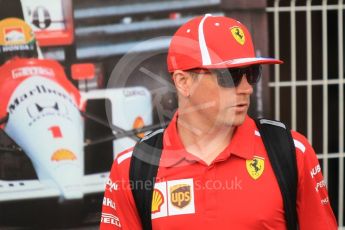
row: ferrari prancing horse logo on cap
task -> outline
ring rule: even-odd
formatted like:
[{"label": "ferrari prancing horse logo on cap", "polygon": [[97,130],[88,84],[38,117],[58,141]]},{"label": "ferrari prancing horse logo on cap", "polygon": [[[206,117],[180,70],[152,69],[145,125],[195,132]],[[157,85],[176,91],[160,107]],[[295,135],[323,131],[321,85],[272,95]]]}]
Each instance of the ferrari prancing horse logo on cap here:
[{"label": "ferrari prancing horse logo on cap", "polygon": [[245,36],[243,31],[240,27],[236,26],[235,26],[230,29],[230,30],[232,34],[235,39],[239,44],[244,45],[245,41]]},{"label": "ferrari prancing horse logo on cap", "polygon": [[255,157],[251,160],[246,160],[246,167],[249,174],[252,178],[256,180],[257,179],[261,176],[264,170],[264,158],[256,156],[253,156]]}]

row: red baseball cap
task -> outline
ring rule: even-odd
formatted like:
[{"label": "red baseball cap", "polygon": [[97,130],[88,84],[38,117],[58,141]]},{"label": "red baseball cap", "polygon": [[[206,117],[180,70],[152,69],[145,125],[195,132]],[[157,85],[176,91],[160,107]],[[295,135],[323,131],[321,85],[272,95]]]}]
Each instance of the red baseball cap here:
[{"label": "red baseball cap", "polygon": [[185,70],[197,68],[217,69],[218,68],[229,68],[245,66],[256,64],[280,64],[284,62],[275,58],[256,57],[251,36],[248,30],[243,24],[236,20],[222,16],[214,16],[207,14],[193,19],[192,19],[180,27],[174,35],[172,39],[169,47],[167,59],[168,71],[173,72],[176,70]]}]

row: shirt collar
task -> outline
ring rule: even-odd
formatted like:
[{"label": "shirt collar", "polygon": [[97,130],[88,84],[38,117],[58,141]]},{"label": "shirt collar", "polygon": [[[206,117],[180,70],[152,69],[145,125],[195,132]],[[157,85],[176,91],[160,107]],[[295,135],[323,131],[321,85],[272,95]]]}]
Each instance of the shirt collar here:
[{"label": "shirt collar", "polygon": [[[182,165],[203,161],[196,156],[192,154],[187,152],[178,134],[177,130],[177,126],[178,112],[176,112],[164,133],[163,140],[163,147],[164,151],[161,158],[160,164],[161,166],[170,167],[177,165],[181,166]],[[254,145],[255,131],[256,129],[255,122],[247,115],[243,124],[237,127],[228,146],[217,156],[214,162],[218,161],[225,160],[232,154],[245,159],[253,159],[254,153]]]},{"label": "shirt collar", "polygon": [[236,155],[245,159],[253,159],[254,155],[255,134],[255,130],[257,130],[255,123],[249,116],[246,116],[245,120],[243,124],[237,127],[233,136],[232,137],[230,144],[230,151],[231,153]]}]

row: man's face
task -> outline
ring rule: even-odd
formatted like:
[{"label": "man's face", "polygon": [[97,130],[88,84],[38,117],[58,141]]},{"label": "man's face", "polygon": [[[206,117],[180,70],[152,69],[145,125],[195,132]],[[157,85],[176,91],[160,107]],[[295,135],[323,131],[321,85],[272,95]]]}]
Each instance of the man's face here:
[{"label": "man's face", "polygon": [[206,73],[194,75],[191,87],[191,93],[189,99],[190,106],[195,108],[199,115],[203,116],[206,122],[210,122],[209,124],[216,127],[219,126],[239,126],[244,122],[250,103],[250,96],[253,92],[253,87],[248,83],[247,79],[244,75],[238,86],[226,88],[218,85],[217,80],[217,74],[210,72],[206,72]]}]

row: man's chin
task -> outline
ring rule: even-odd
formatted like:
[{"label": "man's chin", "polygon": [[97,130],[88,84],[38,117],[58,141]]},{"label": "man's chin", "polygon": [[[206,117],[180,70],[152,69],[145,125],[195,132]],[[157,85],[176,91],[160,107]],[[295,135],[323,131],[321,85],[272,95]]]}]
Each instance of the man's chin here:
[{"label": "man's chin", "polygon": [[234,115],[230,117],[225,117],[221,123],[220,121],[221,125],[227,126],[231,127],[229,126],[234,126],[234,127],[242,125],[244,123],[246,116],[246,114],[238,114]]}]

